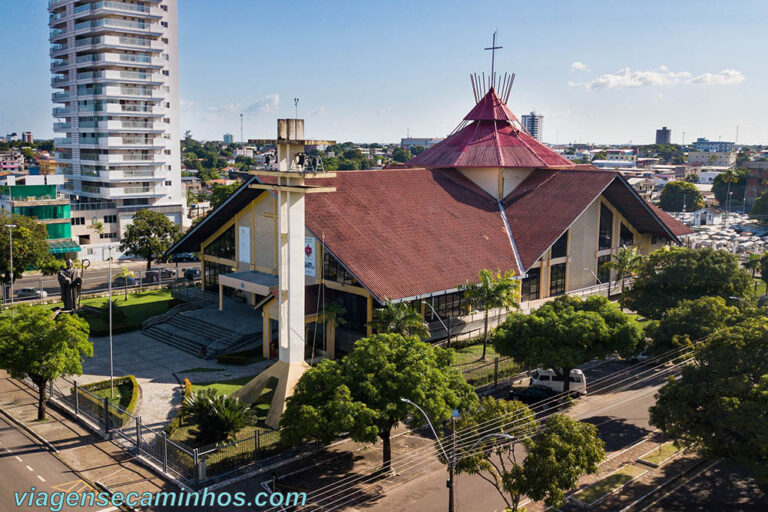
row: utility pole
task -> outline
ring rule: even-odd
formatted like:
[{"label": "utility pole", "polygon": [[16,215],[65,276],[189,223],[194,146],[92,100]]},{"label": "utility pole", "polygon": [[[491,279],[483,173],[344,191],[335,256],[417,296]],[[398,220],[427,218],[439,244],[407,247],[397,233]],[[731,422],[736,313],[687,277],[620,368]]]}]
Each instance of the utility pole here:
[{"label": "utility pole", "polygon": [[[112,310],[112,255],[113,245],[108,246],[109,250],[108,277],[108,295],[109,307],[108,305],[109,313],[109,346],[110,368],[110,395],[113,400],[114,398],[114,390],[113,351],[113,333]],[[127,276],[124,277],[127,281]]]},{"label": "utility pole", "polygon": [[241,147],[244,147],[244,129],[243,131],[244,113],[240,113],[240,141]]},{"label": "utility pole", "polygon": [[447,484],[449,489],[449,501],[448,512],[454,512],[455,508],[455,479],[456,447],[456,417],[454,414],[451,418],[451,427],[452,431],[451,436],[452,440],[451,457],[449,461],[449,480]]},{"label": "utility pole", "polygon": [[13,316],[14,286],[14,282],[13,259],[13,230],[17,226],[14,224],[8,224],[4,226],[9,229],[10,245],[9,247],[10,251],[10,270],[11,292],[10,298],[11,304],[11,311]]}]

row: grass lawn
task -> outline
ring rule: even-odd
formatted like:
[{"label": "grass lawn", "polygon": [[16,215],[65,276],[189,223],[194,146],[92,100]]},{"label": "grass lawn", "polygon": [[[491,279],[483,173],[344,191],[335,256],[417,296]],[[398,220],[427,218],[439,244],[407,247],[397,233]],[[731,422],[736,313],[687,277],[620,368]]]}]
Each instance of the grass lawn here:
[{"label": "grass lawn", "polygon": [[[124,294],[113,290],[113,301],[121,312],[116,314],[125,319],[115,323],[115,313],[113,309],[113,332],[127,332],[138,329],[143,321],[153,316],[164,313],[170,309],[171,293],[167,290],[156,290],[129,294],[126,302]],[[92,335],[105,335],[108,330],[108,317],[84,312],[81,316],[89,323]],[[107,303],[108,299],[104,297],[99,298],[83,299],[81,304],[98,308]],[[50,309],[62,306],[62,302],[42,306]]]},{"label": "grass lawn", "polygon": [[[494,371],[494,366],[493,362],[496,357],[503,358],[496,353],[491,343],[487,346],[485,362],[481,360],[482,352],[482,343],[477,344],[455,349],[456,357],[455,367],[464,373],[465,378],[471,385],[478,386],[493,381]],[[508,359],[499,363],[499,379],[519,372],[519,366],[513,359]]]},{"label": "grass lawn", "polygon": [[651,464],[657,466],[680,451],[680,448],[676,447],[673,442],[667,442],[640,458],[640,460]]},{"label": "grass lawn", "polygon": [[127,409],[132,397],[133,388],[130,382],[122,381],[114,386],[114,397],[112,399],[110,387],[107,387],[103,389],[95,390],[88,389],[88,386],[83,386],[95,395],[102,399],[107,398],[113,403],[117,405],[123,409]]},{"label": "grass lawn", "polygon": [[640,475],[646,471],[633,465],[629,465],[623,467],[600,480],[591,486],[577,493],[575,497],[585,504],[590,504],[611,492],[619,488]]},{"label": "grass lawn", "polygon": [[192,385],[192,391],[196,392],[200,390],[211,388],[215,389],[219,393],[228,396],[258,375],[250,375],[222,381],[197,384]]},{"label": "grass lawn", "polygon": [[755,289],[758,296],[763,295],[766,293],[766,283],[763,281],[759,279],[755,279],[756,284],[756,288]]}]

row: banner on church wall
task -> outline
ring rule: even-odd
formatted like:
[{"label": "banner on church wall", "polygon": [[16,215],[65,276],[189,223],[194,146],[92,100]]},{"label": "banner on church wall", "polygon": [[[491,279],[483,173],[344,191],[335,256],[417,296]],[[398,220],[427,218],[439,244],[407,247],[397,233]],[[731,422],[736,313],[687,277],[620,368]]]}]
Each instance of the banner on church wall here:
[{"label": "banner on church wall", "polygon": [[239,226],[238,233],[238,262],[251,263],[251,249],[250,228],[247,226]]},{"label": "banner on church wall", "polygon": [[308,235],[305,239],[305,275],[311,277],[317,277],[316,239]]}]

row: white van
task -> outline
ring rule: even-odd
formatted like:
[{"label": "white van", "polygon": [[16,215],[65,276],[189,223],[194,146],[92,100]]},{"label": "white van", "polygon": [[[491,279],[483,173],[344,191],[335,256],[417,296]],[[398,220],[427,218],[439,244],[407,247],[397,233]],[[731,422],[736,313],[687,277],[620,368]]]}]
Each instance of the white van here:
[{"label": "white van", "polygon": [[[531,374],[530,383],[531,386],[539,386],[548,388],[558,392],[563,392],[563,377],[556,374],[555,370],[549,369],[537,369]],[[570,384],[569,388],[571,392],[577,392],[580,394],[587,394],[586,379],[583,373],[580,369],[572,369],[570,373]]]}]

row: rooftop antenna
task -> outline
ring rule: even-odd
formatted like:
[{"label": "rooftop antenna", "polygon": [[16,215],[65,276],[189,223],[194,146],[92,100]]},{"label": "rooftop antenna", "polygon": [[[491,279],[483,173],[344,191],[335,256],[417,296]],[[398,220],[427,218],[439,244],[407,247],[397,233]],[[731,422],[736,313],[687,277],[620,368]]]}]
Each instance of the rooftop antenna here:
[{"label": "rooftop antenna", "polygon": [[294,98],[295,114],[295,119],[298,119],[298,110],[299,98]]},{"label": "rooftop antenna", "polygon": [[240,113],[240,133],[241,137],[240,138],[240,143],[242,147],[244,145],[243,124],[244,118],[244,114],[242,113]]},{"label": "rooftop antenna", "polygon": [[495,81],[495,50],[504,48],[500,46],[496,46],[496,42],[497,30],[495,30],[493,34],[492,43],[491,47],[484,48],[485,51],[490,50],[492,53],[492,59],[491,74],[489,77],[489,81],[492,85]]}]

